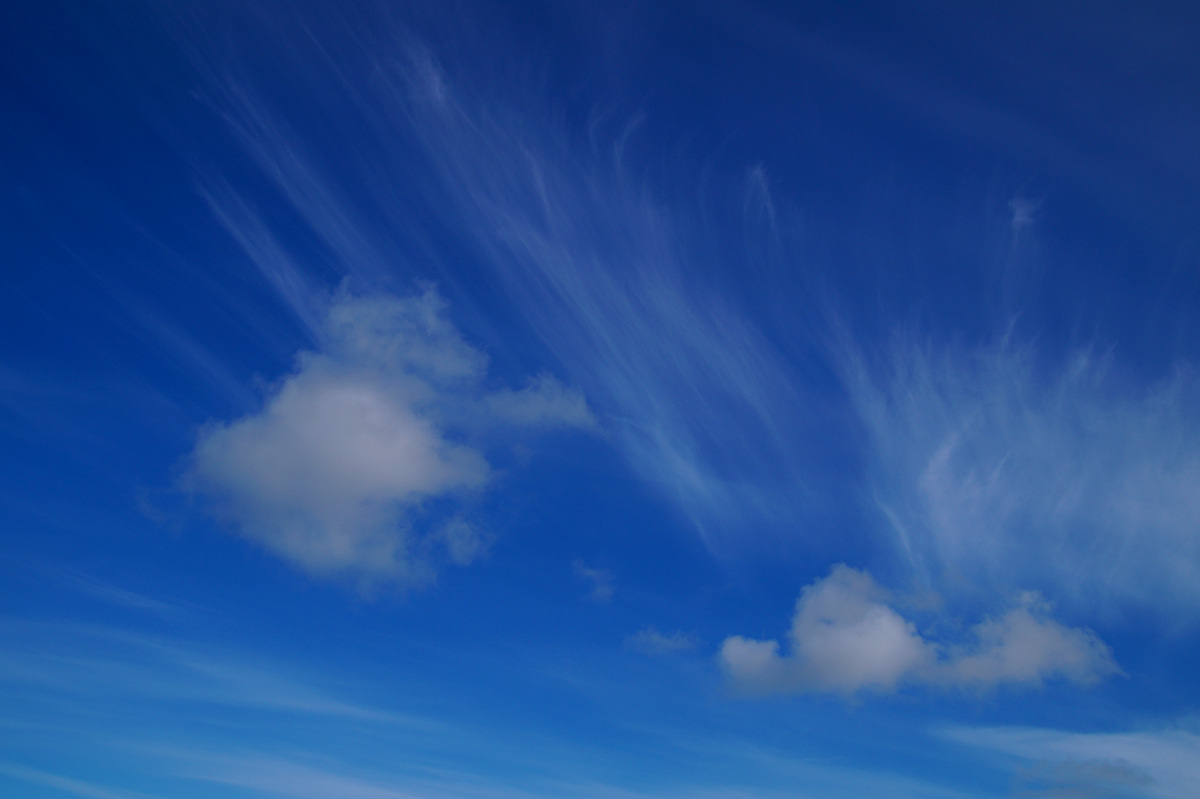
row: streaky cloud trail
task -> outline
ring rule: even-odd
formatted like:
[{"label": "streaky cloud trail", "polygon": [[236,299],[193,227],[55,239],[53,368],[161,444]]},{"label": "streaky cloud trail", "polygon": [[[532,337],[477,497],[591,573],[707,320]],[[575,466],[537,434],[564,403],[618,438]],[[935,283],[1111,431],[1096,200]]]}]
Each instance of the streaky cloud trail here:
[{"label": "streaky cloud trail", "polygon": [[[285,59],[305,59],[305,71],[325,69],[341,93],[311,98],[323,114],[348,113],[364,133],[336,140],[341,153],[363,149],[335,182],[299,130],[258,94],[250,77],[203,59],[218,104],[250,156],[321,243],[319,255],[295,253],[234,193],[212,191],[212,208],[299,319],[316,332],[322,268],[349,275],[372,291],[419,275],[445,277],[452,308],[476,332],[520,329],[540,346],[541,364],[578,386],[632,469],[671,502],[717,553],[782,534],[802,544],[837,540],[814,510],[825,502],[860,507],[842,516],[878,534],[867,539],[882,561],[899,552],[892,574],[986,606],[997,591],[1033,587],[1073,608],[1190,608],[1200,556],[1189,533],[1198,519],[1197,492],[1195,378],[1184,360],[1173,376],[1145,389],[1120,384],[1118,364],[1097,354],[1101,343],[1034,370],[1030,344],[1038,330],[1010,327],[1021,306],[1023,271],[1010,263],[1002,269],[1004,329],[956,350],[950,333],[885,318],[879,328],[893,327],[896,346],[871,352],[830,301],[803,297],[753,299],[755,275],[714,280],[699,233],[636,173],[628,152],[630,128],[606,138],[597,123],[578,136],[544,104],[533,81],[515,79],[494,97],[442,66],[438,52],[402,26],[386,22],[330,56],[289,24],[277,23]],[[762,166],[749,168],[743,188],[751,251],[778,250],[787,219]],[[458,271],[420,260],[412,208],[423,204],[473,257]],[[1039,223],[1033,200],[1017,197],[1004,213],[1009,236],[1026,246]],[[851,466],[840,473],[841,491],[827,491],[830,479],[816,431],[825,426]],[[812,284],[836,286],[832,266],[815,259],[791,267],[813,272]],[[796,350],[808,350],[837,386],[816,386],[824,378],[796,361]],[[832,426],[820,405],[839,392],[848,409]]]},{"label": "streaky cloud trail", "polygon": [[885,356],[870,366],[858,355],[846,361],[847,384],[868,435],[871,498],[919,575],[968,600],[1002,585],[1038,586],[1075,607],[1111,614],[1133,607],[1151,608],[1194,619],[1200,550],[1194,531],[1200,527],[1200,382],[1196,370],[1183,362],[1154,384],[1142,385],[1126,376],[1112,354],[1080,349],[1055,359],[1008,336],[978,347],[949,346],[899,333]]},{"label": "streaky cloud trail", "polygon": [[[577,142],[551,122],[492,107],[452,83],[428,50],[400,32],[365,43],[355,68],[372,72],[374,83],[351,92],[345,102],[372,132],[368,145],[384,166],[404,160],[396,151],[422,146],[438,190],[427,194],[431,207],[442,207],[479,255],[477,268],[510,304],[507,314],[535,335],[554,366],[584,390],[633,468],[655,486],[717,547],[727,545],[744,518],[779,531],[819,497],[810,482],[815,472],[793,442],[807,438],[813,425],[801,410],[807,390],[792,364],[739,306],[738,297],[701,278],[700,256],[668,209],[635,181],[622,163],[620,135],[606,144]],[[304,142],[242,80],[209,66],[236,134],[258,165],[318,236],[338,270],[372,286],[407,280],[413,273],[440,277],[436,268],[382,255],[384,239],[409,229],[407,204],[395,201],[386,172],[358,174],[376,218],[385,220],[390,233],[371,226],[305,156]],[[312,269],[284,251],[247,205],[234,194],[212,192],[212,208],[299,319],[314,327]],[[748,200],[762,204],[765,178],[753,170]],[[455,291],[454,302],[469,300],[469,292]]]}]

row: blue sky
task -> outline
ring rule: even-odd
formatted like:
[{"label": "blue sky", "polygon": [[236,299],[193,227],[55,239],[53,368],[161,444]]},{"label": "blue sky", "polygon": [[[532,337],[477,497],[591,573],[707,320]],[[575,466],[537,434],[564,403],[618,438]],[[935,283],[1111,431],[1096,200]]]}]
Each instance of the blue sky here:
[{"label": "blue sky", "polygon": [[0,794],[25,797],[389,799],[425,797],[1192,797],[1200,793],[1200,305],[1199,13],[1182,3],[557,3],[75,2],[8,2],[1,13],[0,450]]}]

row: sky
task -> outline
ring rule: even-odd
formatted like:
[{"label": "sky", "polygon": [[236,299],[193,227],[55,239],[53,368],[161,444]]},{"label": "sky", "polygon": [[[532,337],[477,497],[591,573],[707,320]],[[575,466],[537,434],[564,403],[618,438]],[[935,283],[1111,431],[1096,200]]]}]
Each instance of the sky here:
[{"label": "sky", "polygon": [[770,799],[1024,797],[1189,799],[1200,794],[1200,219],[1200,9],[1184,2],[876,0],[804,3],[311,0],[9,1],[0,14],[0,795],[36,799],[454,799]]}]

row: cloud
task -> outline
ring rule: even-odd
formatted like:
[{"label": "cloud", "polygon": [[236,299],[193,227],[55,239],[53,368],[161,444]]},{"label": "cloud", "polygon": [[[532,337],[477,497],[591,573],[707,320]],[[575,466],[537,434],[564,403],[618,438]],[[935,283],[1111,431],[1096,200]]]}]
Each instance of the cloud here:
[{"label": "cloud", "polygon": [[48,788],[56,792],[89,799],[155,799],[152,795],[105,788],[92,783],[32,769],[16,764],[0,761],[0,774],[23,782]]},{"label": "cloud", "polygon": [[984,590],[1016,583],[1039,586],[1060,599],[1093,609],[1141,604],[1193,618],[1200,601],[1200,425],[1200,376],[1183,366],[1155,384],[1141,385],[1118,370],[1112,357],[1081,350],[1058,363],[1012,343],[1011,336],[990,346],[967,350],[897,340],[883,366],[868,369],[859,358],[846,373],[867,436],[871,497],[893,532],[901,552],[924,579],[939,580],[942,590],[969,584]]},{"label": "cloud", "polygon": [[1027,228],[1035,224],[1038,218],[1038,214],[1041,209],[1042,201],[1018,197],[1009,201],[1009,210],[1011,215],[1010,224],[1014,236],[1019,235]]},{"label": "cloud", "polygon": [[1024,795],[1120,797],[1153,797],[1157,799],[1190,799],[1200,794],[1200,736],[1183,728],[1111,733],[1082,733],[1049,729],[1014,728],[951,728],[941,732],[946,738],[973,746],[1001,752],[1024,762],[1017,776],[1030,790]]},{"label": "cloud", "polygon": [[952,647],[935,675],[939,681],[957,684],[989,685],[1004,682],[1036,683],[1048,676],[1057,675],[1074,682],[1086,684],[1119,672],[1108,647],[1091,631],[1063,626],[1048,617],[1049,609],[1035,594],[1025,593],[1018,605],[996,619],[988,619],[974,626],[971,631],[974,641],[969,647]]},{"label": "cloud", "polygon": [[97,599],[114,605],[167,617],[177,616],[186,611],[181,604],[151,597],[108,583],[72,569],[58,568],[51,573],[66,586]]},{"label": "cloud", "polygon": [[697,648],[697,642],[695,638],[680,631],[665,634],[659,631],[653,626],[649,626],[625,638],[624,645],[629,649],[651,655],[664,655],[691,651]]},{"label": "cloud", "polygon": [[593,601],[602,603],[610,601],[613,595],[613,575],[609,571],[586,566],[582,561],[577,559],[572,565],[576,576],[590,586],[589,598]]},{"label": "cloud", "polygon": [[[714,545],[743,546],[747,518],[776,533],[841,502],[841,490],[821,491],[860,460],[829,440],[863,442],[873,505],[916,570],[930,582],[949,571],[980,587],[1035,585],[1060,602],[1072,593],[1103,602],[1152,601],[1190,610],[1198,607],[1200,539],[1184,534],[1200,522],[1200,426],[1188,405],[1198,405],[1194,378],[1185,376],[1138,395],[1107,379],[1105,360],[1085,353],[1082,373],[1073,362],[1037,380],[1027,355],[1001,345],[972,354],[903,344],[879,364],[841,361],[841,386],[831,388],[816,354],[827,309],[806,292],[774,292],[768,303],[756,295],[754,268],[733,274],[704,229],[667,201],[683,195],[669,184],[655,197],[653,180],[628,167],[632,127],[607,135],[601,114],[577,135],[550,111],[538,113],[538,93],[488,60],[493,92],[439,64],[408,32],[382,23],[378,32],[337,57],[340,72],[373,76],[308,98],[327,119],[350,119],[363,135],[338,140],[349,159],[317,157],[326,149],[255,92],[250,80],[207,66],[221,110],[246,150],[322,247],[320,258],[286,249],[291,238],[253,214],[254,205],[227,191],[209,191],[214,210],[297,318],[315,329],[311,287],[330,269],[378,281],[395,272],[397,240],[412,262],[435,265],[441,248],[426,239],[441,223],[471,257],[469,270],[443,268],[444,283],[489,310],[488,323],[539,343],[548,361],[605,414],[614,444],[638,475],[658,488]],[[763,217],[760,251],[782,248],[780,213],[762,168],[754,168],[745,183],[746,217]],[[301,74],[331,57],[298,31],[279,33]],[[837,434],[843,411],[830,396],[846,388],[863,429],[862,439]],[[539,414],[516,386],[493,401],[495,415]],[[1037,202],[1016,197],[1010,211],[1014,233],[1036,225]],[[789,264],[779,274],[800,275],[814,287],[822,282],[816,271]],[[431,225],[414,224],[414,205],[432,216]],[[1154,546],[1137,546],[1134,538],[1147,529]],[[1153,553],[1181,551],[1169,561]]]},{"label": "cloud", "polygon": [[267,711],[291,717],[318,716],[324,724],[341,721],[424,727],[431,723],[423,718],[404,716],[346,701],[284,663],[248,657],[212,645],[177,641],[118,629],[37,622],[9,622],[4,630],[7,641],[0,651],[0,687],[15,690],[17,694],[71,696],[70,708],[86,708],[110,703],[118,707],[172,703],[178,708],[193,705],[256,713]]},{"label": "cloud", "polygon": [[481,449],[469,439],[498,426],[596,426],[581,395],[543,374],[520,392],[483,390],[487,359],[465,341],[446,316],[445,304],[431,287],[410,297],[339,295],[328,309],[321,332],[321,350],[299,354],[295,371],[273,388],[260,411],[232,422],[211,424],[200,432],[187,481],[189,487],[211,500],[217,514],[245,535],[314,574],[352,574],[365,580],[388,579],[415,585],[430,579],[439,558],[465,565],[481,553],[485,542],[479,531],[459,515],[437,517],[424,507],[434,498],[463,498],[485,486],[493,473]]},{"label": "cloud", "polygon": [[936,651],[917,633],[915,626],[882,602],[883,594],[867,573],[839,565],[824,579],[804,588],[798,601],[790,635],[791,652],[781,656],[778,640],[761,641],[735,636],[726,639],[720,653],[721,663],[737,684],[753,690],[770,691],[812,690],[852,693],[862,688],[890,690],[902,679],[930,666],[936,659]]},{"label": "cloud", "polygon": [[1036,684],[1053,676],[1084,684],[1118,672],[1108,647],[1089,631],[1065,627],[1048,617],[1049,608],[1032,594],[1022,595],[1020,602],[997,619],[987,619],[971,627],[964,643],[944,643],[930,640],[890,605],[888,596],[865,571],[837,564],[828,576],[801,590],[784,653],[778,640],[756,640],[734,635],[724,640],[718,659],[736,687],[753,692],[823,692],[850,695],[863,690],[888,692],[906,683],[956,687],[989,687],[1006,683]]},{"label": "cloud", "polygon": [[188,778],[262,794],[290,797],[294,799],[413,799],[426,795],[397,787],[378,780],[345,775],[282,759],[260,756],[244,756],[240,757],[216,756],[209,759],[185,774]]},{"label": "cloud", "polygon": [[595,420],[581,392],[568,389],[553,376],[543,373],[531,379],[526,387],[518,391],[503,388],[489,396],[487,402],[490,412],[498,419],[516,424],[555,427],[561,426],[588,429],[596,427]]},{"label": "cloud", "polygon": [[1037,763],[1017,771],[1014,775],[1014,795],[1023,799],[1130,799],[1147,796],[1148,789],[1154,787],[1154,780],[1147,774],[1122,763],[1111,763],[1092,761],[1079,762]]},{"label": "cloud", "polygon": [[793,444],[809,417],[795,412],[801,389],[785,358],[716,279],[719,269],[707,270],[708,252],[689,251],[680,220],[622,167],[622,149],[630,130],[625,129],[606,148],[600,128],[590,128],[591,145],[572,140],[560,124],[489,107],[455,85],[425,51],[415,50],[406,69],[396,72],[394,97],[406,98],[398,114],[422,143],[454,207],[456,220],[484,256],[481,260],[517,323],[530,330],[566,373],[613,419],[613,441],[638,474],[659,488],[706,533],[717,533],[752,516],[785,518],[805,489],[808,463]]},{"label": "cloud", "polygon": [[[898,799],[967,799],[965,794],[898,774],[874,772],[861,768],[822,765],[811,760],[769,753],[762,748],[729,740],[705,741],[700,752],[690,748],[685,765],[671,772],[677,777],[668,783],[649,786],[627,779],[614,783],[607,775],[595,777],[590,774],[596,755],[594,749],[583,752],[557,747],[547,752],[545,745],[532,749],[540,756],[526,763],[528,751],[502,752],[509,762],[515,757],[531,776],[515,780],[508,774],[483,776],[459,767],[385,772],[355,768],[327,756],[298,757],[293,749],[283,756],[249,749],[235,754],[190,751],[177,755],[176,775],[191,783],[197,781],[244,790],[255,796],[285,796],[294,799],[483,799],[534,799],[547,796],[584,799],[661,799],[668,796],[685,796],[694,799],[783,799],[797,796],[795,788],[778,787],[803,782],[806,797],[883,796]],[[744,782],[717,783],[705,779],[710,768],[697,768],[695,757],[703,753],[707,767],[733,761],[754,775]]]},{"label": "cloud", "polygon": [[[792,530],[796,513],[809,512],[825,494],[814,485],[827,477],[801,443],[824,435],[817,413],[796,413],[808,391],[794,354],[807,335],[794,320],[807,316],[788,306],[786,335],[755,322],[753,302],[742,303],[743,275],[731,275],[707,224],[700,224],[689,206],[681,213],[651,193],[642,170],[624,165],[635,124],[607,131],[599,116],[584,129],[571,130],[553,109],[538,110],[540,89],[517,78],[503,80],[503,92],[482,92],[478,83],[440,65],[411,32],[382,22],[378,34],[338,57],[347,74],[370,74],[372,79],[308,97],[327,118],[354,120],[361,135],[341,142],[355,158],[320,159],[326,143],[307,140],[300,126],[245,77],[210,63],[211,56],[189,44],[199,69],[211,78],[212,95],[239,142],[320,247],[321,258],[287,247],[291,237],[254,210],[255,204],[220,186],[207,191],[215,213],[295,318],[312,330],[314,290],[331,269],[373,285],[395,277],[397,244],[464,301],[490,310],[486,324],[524,336],[605,415],[611,440],[637,474],[655,487],[715,546],[740,546],[738,532],[749,516],[775,531]],[[763,167],[736,188],[746,199],[729,205],[747,214],[776,218]],[[437,264],[449,252],[433,231],[448,230],[470,257],[469,271]],[[314,46],[307,33],[290,30],[278,34],[292,43],[284,59]],[[324,50],[294,64],[300,74],[329,59]],[[495,397],[495,413],[512,416],[508,393]],[[536,414],[535,404],[525,400],[518,413]]]}]

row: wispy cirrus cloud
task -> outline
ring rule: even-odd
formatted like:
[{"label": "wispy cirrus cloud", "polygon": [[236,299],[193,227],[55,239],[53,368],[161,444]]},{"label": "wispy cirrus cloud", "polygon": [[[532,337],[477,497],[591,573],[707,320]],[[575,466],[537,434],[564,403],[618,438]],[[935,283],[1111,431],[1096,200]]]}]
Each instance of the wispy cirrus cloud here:
[{"label": "wispy cirrus cloud", "polygon": [[110,788],[94,783],[23,766],[18,764],[0,761],[0,775],[28,784],[50,789],[59,793],[84,799],[157,799],[149,794]]},{"label": "wispy cirrus cloud", "polygon": [[[295,799],[427,799],[535,799],[545,796],[612,799],[661,799],[665,797],[689,797],[693,799],[745,799],[750,796],[777,799],[796,795],[795,790],[743,785],[706,785],[682,776],[669,786],[636,787],[596,780],[554,769],[550,775],[531,776],[518,780],[488,780],[467,772],[440,771],[421,776],[367,773],[331,764],[316,766],[307,761],[266,754],[236,754],[189,753],[179,759],[179,773],[190,780],[249,791],[252,795],[291,797]],[[744,760],[760,771],[794,772],[809,787],[804,795],[821,798],[843,796],[849,792],[866,797],[938,797],[942,799],[966,799],[961,793],[891,774],[874,774],[835,768],[824,768],[811,762],[785,758],[773,761],[761,751],[743,751],[737,745],[710,753],[710,758]],[[575,752],[557,752],[574,765]],[[532,762],[536,773],[544,764]]]},{"label": "wispy cirrus cloud", "polygon": [[[246,151],[320,246],[318,258],[296,249],[234,192],[209,192],[214,211],[296,316],[319,338],[320,316],[311,309],[318,274],[352,275],[377,283],[419,272],[453,274],[455,300],[487,307],[478,327],[506,326],[541,346],[536,356],[584,390],[631,467],[691,519],[713,546],[742,543],[747,522],[763,530],[802,529],[822,501],[844,509],[851,482],[862,476],[871,514],[885,523],[912,571],[947,597],[970,585],[981,594],[1031,584],[1058,601],[1120,608],[1132,603],[1191,609],[1200,551],[1189,531],[1200,519],[1198,480],[1197,380],[1187,368],[1149,388],[1121,381],[1111,360],[1085,350],[1046,370],[1010,338],[972,349],[945,345],[952,333],[943,330],[926,344],[904,339],[876,363],[831,346],[815,370],[797,363],[797,355],[838,337],[826,329],[829,309],[804,296],[768,336],[765,317],[723,270],[706,261],[701,235],[629,168],[630,129],[606,137],[599,123],[575,135],[518,80],[503,81],[505,101],[450,72],[409,32],[385,26],[387,34],[356,40],[356,47],[297,61],[297,69],[324,63],[341,90],[311,98],[331,119],[347,113],[359,131],[336,152],[307,141],[285,112],[262,99],[244,73],[211,67],[212,55],[201,56],[218,105]],[[413,204],[466,251],[462,268],[449,269],[412,257],[424,242]],[[821,451],[818,395],[840,391],[861,431]],[[746,205],[761,210],[763,238],[779,236],[779,217],[761,168],[751,171]],[[1011,234],[1025,236],[1037,217],[1035,202],[1018,199],[1010,209]],[[278,32],[292,59],[313,43],[291,29]],[[846,479],[822,493],[832,471],[824,458],[840,458]],[[491,411],[514,419],[509,392],[495,395]],[[536,403],[524,401],[519,414],[537,416]],[[368,560],[389,562],[386,545]]]},{"label": "wispy cirrus cloud", "polygon": [[187,611],[183,605],[144,595],[73,570],[59,569],[54,573],[65,585],[102,601],[134,610],[151,613],[165,617],[173,617]]},{"label": "wispy cirrus cloud", "polygon": [[415,586],[431,580],[440,561],[468,564],[483,551],[487,539],[462,514],[429,514],[424,506],[435,498],[462,498],[485,487],[493,471],[477,442],[496,427],[595,427],[582,395],[544,374],[521,390],[488,391],[485,385],[486,357],[465,341],[447,317],[444,303],[431,287],[410,297],[340,294],[329,307],[321,329],[321,350],[300,353],[295,371],[270,390],[261,410],[229,423],[212,423],[200,432],[185,485],[211,501],[216,513],[241,533],[302,568],[319,575],[350,575],[366,582],[388,580]]},{"label": "wispy cirrus cloud", "polygon": [[1200,377],[1185,364],[1157,382],[1145,385],[1125,376],[1112,356],[1084,349],[1056,362],[1008,338],[971,350],[899,338],[882,364],[870,369],[859,360],[847,371],[851,394],[867,432],[870,491],[876,508],[889,525],[902,553],[919,574],[951,592],[971,583],[989,591],[997,585],[1039,585],[1061,599],[1112,611],[1133,604],[1195,616],[1200,557],[1200,411]]},{"label": "wispy cirrus cloud", "polygon": [[1085,684],[1119,672],[1108,647],[1092,631],[1066,627],[1049,617],[1049,608],[1034,595],[1027,595],[1000,616],[986,619],[971,627],[962,641],[939,641],[929,638],[892,606],[887,595],[867,573],[839,564],[825,577],[802,590],[784,649],[777,640],[755,640],[738,636],[728,637],[720,649],[719,662],[737,687],[754,692],[824,692],[852,695],[860,691],[890,692],[908,683],[949,687],[986,688],[1003,684],[1038,684],[1053,676]]},{"label": "wispy cirrus cloud", "polygon": [[291,797],[295,799],[404,799],[416,799],[430,794],[394,785],[390,780],[350,775],[265,755],[236,757],[215,755],[201,756],[192,753],[182,769],[183,773],[191,779],[228,788],[247,790],[258,795]]},{"label": "wispy cirrus cloud", "polygon": [[1017,780],[1024,785],[1028,796],[1087,796],[1120,798],[1187,799],[1196,796],[1200,787],[1200,736],[1188,729],[1155,729],[1127,732],[1077,732],[1049,729],[1010,727],[975,728],[957,727],[943,730],[945,738],[1012,757],[1022,764],[1016,771]]},{"label": "wispy cirrus cloud", "polygon": [[[769,742],[733,733],[705,714],[678,722],[662,718],[653,699],[646,708],[622,706],[614,697],[636,694],[659,698],[665,687],[605,671],[617,688],[615,695],[583,683],[585,702],[604,704],[606,724],[617,722],[621,737],[581,742],[562,736],[560,703],[541,709],[531,701],[532,724],[515,723],[507,716],[442,711],[457,704],[453,696],[417,696],[403,666],[365,675],[338,656],[322,665],[257,653],[213,641],[201,642],[93,626],[7,621],[0,630],[0,694],[4,708],[0,731],[12,761],[36,752],[28,765],[0,764],[0,784],[7,778],[96,799],[238,792],[263,797],[396,799],[402,797],[526,799],[549,796],[623,799],[684,796],[699,799],[794,796],[799,789],[814,797],[960,797],[964,794],[903,774],[797,756],[794,740]],[[35,764],[77,759],[69,775]],[[413,703],[438,708],[438,718],[406,711]],[[495,653],[495,673],[503,680],[505,654]],[[528,673],[528,653],[521,655],[518,671]]]},{"label": "wispy cirrus cloud", "polygon": [[293,716],[312,716],[352,721],[402,725],[424,725],[425,721],[364,706],[342,699],[295,672],[291,666],[260,657],[218,650],[213,647],[106,627],[7,621],[2,626],[4,644],[0,654],[0,687],[16,695],[40,696],[62,694],[72,698],[71,707],[125,706],[135,699],[135,704],[170,703],[177,707],[218,705],[237,711],[268,711]]},{"label": "wispy cirrus cloud", "polygon": [[[408,31],[393,30],[328,66],[341,78],[366,71],[371,81],[347,83],[343,94],[313,98],[360,122],[360,145],[371,157],[342,163],[336,182],[316,159],[308,142],[235,71],[215,64],[210,55],[195,55],[236,138],[321,245],[320,259],[290,249],[248,201],[225,189],[206,192],[215,213],[296,317],[313,331],[320,323],[312,308],[316,276],[331,269],[371,284],[441,273],[435,261],[413,264],[412,251],[422,249],[424,233],[413,226],[414,201],[460,239],[473,256],[469,268],[441,274],[455,297],[494,305],[497,289],[510,322],[541,345],[541,357],[586,393],[630,465],[716,542],[717,531],[747,516],[783,521],[814,493],[804,477],[810,468],[793,442],[806,417],[795,413],[801,388],[782,355],[724,288],[704,279],[709,255],[681,229],[684,223],[622,164],[626,130],[604,139],[596,128],[590,145],[551,119],[552,111],[519,113],[520,100],[505,108],[456,83]],[[397,193],[398,181],[414,187],[417,197]],[[307,34],[291,43],[299,51],[307,47]],[[494,410],[504,412],[507,400],[499,395]]]},{"label": "wispy cirrus cloud", "polygon": [[785,518],[807,490],[804,458],[789,442],[804,417],[795,413],[802,390],[781,354],[726,294],[703,278],[702,254],[692,251],[678,219],[624,171],[620,139],[610,146],[572,146],[563,132],[476,103],[455,88],[428,53],[417,49],[395,79],[406,113],[485,258],[483,264],[504,289],[506,298],[568,373],[613,417],[616,442],[638,473],[661,489],[703,530],[712,532],[738,518]]}]

